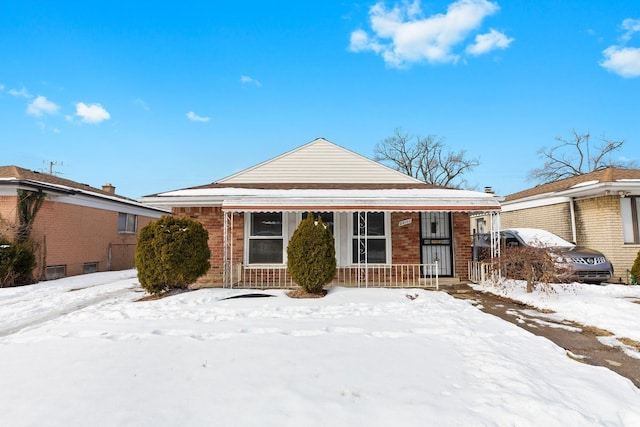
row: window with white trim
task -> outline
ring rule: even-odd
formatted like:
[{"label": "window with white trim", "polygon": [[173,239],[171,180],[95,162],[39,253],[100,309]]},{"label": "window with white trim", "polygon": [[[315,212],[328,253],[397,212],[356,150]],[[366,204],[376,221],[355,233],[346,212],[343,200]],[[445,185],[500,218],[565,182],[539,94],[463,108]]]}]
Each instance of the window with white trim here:
[{"label": "window with white trim", "polygon": [[283,264],[283,214],[279,212],[250,213],[250,220],[248,238],[248,264]]},{"label": "window with white trim", "polygon": [[624,242],[630,244],[640,244],[640,197],[635,197],[625,197],[620,199],[621,207],[621,214],[623,226],[623,232]]},{"label": "window with white trim", "polygon": [[353,223],[352,234],[352,261],[354,264],[359,263],[387,263],[387,249],[388,231],[384,212],[355,212],[352,217]]},{"label": "window with white trim", "polygon": [[119,213],[118,218],[118,231],[122,233],[135,233],[137,230],[137,215],[130,214],[126,213]]}]

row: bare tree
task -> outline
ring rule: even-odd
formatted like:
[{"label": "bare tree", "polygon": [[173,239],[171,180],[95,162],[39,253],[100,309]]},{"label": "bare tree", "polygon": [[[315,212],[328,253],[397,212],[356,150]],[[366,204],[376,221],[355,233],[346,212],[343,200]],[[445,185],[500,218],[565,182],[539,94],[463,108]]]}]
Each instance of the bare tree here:
[{"label": "bare tree", "polygon": [[432,135],[425,137],[414,136],[404,132],[399,128],[395,128],[394,135],[376,144],[374,153],[376,161],[386,163],[397,170],[431,184],[447,187],[459,188],[466,187],[468,182],[462,176],[480,164],[476,159],[469,159],[465,157],[466,152],[462,150],[457,152],[447,151],[443,138]]},{"label": "bare tree", "polygon": [[539,157],[544,160],[544,165],[540,168],[532,169],[528,175],[529,180],[541,183],[547,183],[570,177],[576,176],[610,167],[630,168],[635,167],[635,162],[622,160],[611,160],[611,154],[623,147],[624,141],[618,141],[608,140],[602,137],[599,145],[592,147],[590,143],[591,136],[589,132],[582,133],[572,130],[571,140],[560,137],[554,138],[559,143],[552,147],[542,147],[538,152]]}]

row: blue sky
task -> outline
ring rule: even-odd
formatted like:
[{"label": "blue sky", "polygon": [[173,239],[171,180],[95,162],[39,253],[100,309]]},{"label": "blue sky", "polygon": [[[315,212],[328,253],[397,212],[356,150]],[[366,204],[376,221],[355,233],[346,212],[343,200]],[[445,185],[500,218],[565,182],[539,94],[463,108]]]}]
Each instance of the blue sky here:
[{"label": "blue sky", "polygon": [[478,158],[481,164],[465,178],[479,189],[490,185],[501,196],[528,188],[527,171],[544,163],[536,154],[540,147],[554,145],[556,136],[570,137],[572,130],[591,133],[594,145],[600,137],[627,141],[617,156],[640,163],[640,3],[634,0],[502,1],[472,0],[405,2],[283,1],[207,2],[128,2],[118,1],[0,2],[0,136],[3,165],[13,164],[35,170],[48,169],[50,161],[62,164],[54,168],[63,177],[96,186],[111,182],[120,194],[134,198],[154,193],[208,183],[321,137],[371,158],[376,144],[401,128],[410,134],[442,136],[451,150],[466,150],[468,157]]}]

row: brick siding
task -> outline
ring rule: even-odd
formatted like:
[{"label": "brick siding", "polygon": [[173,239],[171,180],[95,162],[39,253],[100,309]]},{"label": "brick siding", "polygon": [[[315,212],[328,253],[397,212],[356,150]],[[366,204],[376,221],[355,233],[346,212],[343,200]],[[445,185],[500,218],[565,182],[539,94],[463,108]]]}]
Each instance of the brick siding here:
[{"label": "brick siding", "polygon": [[[606,196],[575,200],[574,207],[576,222],[576,244],[601,251],[612,263],[614,267],[614,276],[610,282],[623,283],[628,283],[628,271],[631,267],[640,248],[640,245],[624,244],[620,203],[620,197],[616,195]],[[501,213],[501,220],[502,228],[528,227],[545,229],[558,235],[569,241],[573,240],[571,228],[570,203],[561,203],[552,205]]]},{"label": "brick siding", "polygon": [[[135,261],[134,257],[137,233],[118,233],[118,212],[56,202],[47,200],[43,204],[35,220],[31,236],[37,244],[36,254],[38,265],[35,276],[41,279],[45,278],[46,266],[65,265],[67,276],[83,274],[84,263],[98,263],[98,271],[115,270],[133,268]],[[138,230],[156,218],[138,216]],[[112,253],[111,266],[109,257],[110,247]]]},{"label": "brick siding", "polygon": [[547,230],[569,241],[573,240],[572,233],[570,207],[569,203],[560,203],[539,207],[523,209],[514,211],[504,212],[500,214],[501,229],[512,228],[538,228]]},{"label": "brick siding", "polygon": [[[197,285],[204,286],[219,287],[223,285],[224,239],[224,215],[220,207],[179,207],[173,209],[172,214],[181,217],[186,217],[199,221],[209,233],[208,245],[211,252],[210,262],[211,266],[210,270],[196,282]],[[417,264],[421,263],[420,228],[420,214],[416,212],[410,213],[391,213],[392,264]],[[454,234],[453,238],[454,268],[455,277],[464,278],[468,277],[468,262],[471,258],[471,236],[468,229],[469,215],[465,213],[453,213]],[[238,265],[243,262],[244,252],[244,214],[236,212],[233,216],[233,265]],[[411,219],[411,223],[401,226],[399,221]],[[277,274],[272,272],[264,274]]]}]

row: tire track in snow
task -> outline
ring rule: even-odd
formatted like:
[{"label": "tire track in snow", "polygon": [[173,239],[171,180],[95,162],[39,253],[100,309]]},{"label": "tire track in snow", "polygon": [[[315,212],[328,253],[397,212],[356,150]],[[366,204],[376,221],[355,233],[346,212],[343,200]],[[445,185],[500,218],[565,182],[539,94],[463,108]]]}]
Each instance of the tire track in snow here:
[{"label": "tire track in snow", "polygon": [[102,302],[106,300],[120,296],[130,292],[137,287],[130,287],[106,293],[80,302],[76,302],[38,316],[33,317],[28,320],[14,324],[6,328],[0,328],[0,338],[8,336],[19,332],[27,328],[39,325],[74,312]]}]

